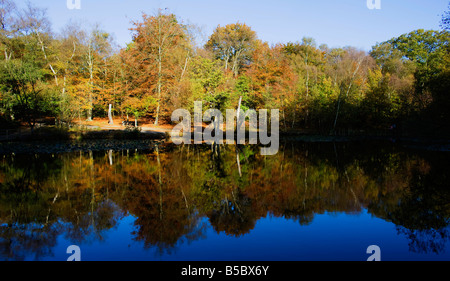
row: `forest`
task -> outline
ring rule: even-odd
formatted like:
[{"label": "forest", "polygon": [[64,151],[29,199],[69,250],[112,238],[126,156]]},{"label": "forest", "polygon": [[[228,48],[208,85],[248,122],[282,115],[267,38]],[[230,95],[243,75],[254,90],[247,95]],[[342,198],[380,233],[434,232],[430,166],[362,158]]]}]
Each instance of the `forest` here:
[{"label": "forest", "polygon": [[198,44],[199,28],[186,23],[167,10],[160,10],[152,15],[144,14],[130,25],[132,40],[125,48],[119,48],[110,32],[102,29],[100,24],[88,29],[70,21],[60,33],[54,32],[45,9],[31,4],[20,10],[12,0],[0,0],[0,129],[27,126],[32,129],[45,118],[53,118],[57,127],[106,117],[111,103],[112,114],[125,120],[150,120],[155,125],[170,124],[171,113],[178,108],[193,110],[194,101],[202,101],[205,108],[225,109],[238,107],[238,102],[242,97],[242,109],[280,109],[280,130],[328,134],[355,132],[395,131],[402,135],[450,135],[450,98],[449,94],[450,82],[450,11],[443,12],[440,31],[418,29],[377,44],[368,52],[353,47],[331,48],[324,44],[318,46],[313,38],[304,37],[295,42],[271,45],[259,39],[257,33],[248,25],[238,22],[216,27],[204,44]]}]

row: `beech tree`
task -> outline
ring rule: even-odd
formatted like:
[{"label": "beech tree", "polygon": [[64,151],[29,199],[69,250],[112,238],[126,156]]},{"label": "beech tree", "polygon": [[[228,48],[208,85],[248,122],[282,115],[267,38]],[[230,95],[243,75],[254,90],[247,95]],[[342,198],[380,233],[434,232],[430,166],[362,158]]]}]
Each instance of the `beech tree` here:
[{"label": "beech tree", "polygon": [[111,54],[111,38],[110,34],[104,31],[97,25],[92,30],[88,36],[84,40],[83,62],[87,71],[89,81],[88,86],[88,105],[87,109],[88,111],[87,118],[88,122],[92,120],[92,113],[94,106],[94,102],[96,95],[101,97],[102,81],[102,74],[105,70],[106,61]]},{"label": "beech tree", "polygon": [[[178,52],[181,48],[185,50],[186,56],[189,56],[189,39],[185,31],[185,27],[178,20],[174,14],[165,13],[161,10],[154,16],[142,15],[142,22],[134,22],[133,33],[133,42],[123,54],[126,56],[129,70],[133,72],[133,81],[136,85],[132,90],[136,95],[140,95],[153,103],[152,105],[155,109],[155,120],[154,124],[158,126],[161,110],[161,105],[168,100],[171,85],[176,82],[178,77],[176,69],[177,61],[180,57]],[[184,67],[181,72],[185,71]]]},{"label": "beech tree", "polygon": [[83,53],[82,42],[85,35],[84,31],[78,24],[72,23],[68,23],[63,29],[61,33],[57,38],[56,45],[58,56],[58,63],[61,83],[59,88],[60,94],[59,114],[57,123],[65,122],[67,123],[76,118],[81,118],[80,101],[74,91],[75,86],[81,81],[83,71],[81,67],[82,63]]},{"label": "beech tree", "polygon": [[216,59],[223,61],[225,71],[230,69],[236,78],[243,66],[248,65],[251,61],[251,54],[255,47],[255,43],[257,39],[256,33],[246,24],[236,23],[234,24],[229,24],[224,27],[218,26],[210,37],[205,47],[213,52]]}]

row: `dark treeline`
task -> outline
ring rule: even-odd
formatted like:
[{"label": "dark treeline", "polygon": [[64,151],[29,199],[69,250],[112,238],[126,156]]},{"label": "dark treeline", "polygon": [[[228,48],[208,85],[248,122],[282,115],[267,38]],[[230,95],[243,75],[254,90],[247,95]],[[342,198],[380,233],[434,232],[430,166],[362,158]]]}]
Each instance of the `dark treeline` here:
[{"label": "dark treeline", "polygon": [[66,123],[106,116],[109,103],[113,108],[113,114],[122,118],[148,118],[156,124],[170,121],[171,114],[175,108],[193,109],[193,101],[203,101],[204,108],[237,108],[241,96],[243,109],[280,109],[282,130],[298,129],[329,134],[344,130],[348,131],[395,130],[403,134],[435,133],[442,134],[449,131],[450,111],[450,98],[448,91],[450,85],[449,12],[444,12],[441,24],[442,30],[415,30],[374,46],[369,53],[352,47],[330,48],[326,45],[317,46],[313,38],[306,37],[296,42],[271,45],[258,39],[256,32],[244,23],[234,23],[217,27],[202,47],[195,44],[198,33],[196,26],[184,24],[176,15],[160,11],[154,15],[144,15],[129,27],[134,39],[124,48],[117,48],[109,32],[97,26],[89,30],[71,22],[59,33],[54,32],[44,9],[29,5],[24,9],[19,9],[12,0],[0,0],[0,120],[2,128],[10,127],[20,121],[32,127],[41,117],[53,117]]}]

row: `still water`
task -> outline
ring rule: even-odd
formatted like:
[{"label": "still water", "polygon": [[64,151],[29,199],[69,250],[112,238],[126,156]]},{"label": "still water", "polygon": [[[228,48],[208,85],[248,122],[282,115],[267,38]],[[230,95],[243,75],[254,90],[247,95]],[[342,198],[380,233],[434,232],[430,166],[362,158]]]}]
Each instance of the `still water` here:
[{"label": "still water", "polygon": [[380,246],[382,260],[450,260],[450,154],[446,152],[433,152],[409,149],[390,143],[321,143],[309,144],[292,142],[281,145],[279,153],[273,156],[261,156],[258,147],[225,145],[215,148],[206,145],[176,146],[168,144],[153,145],[144,150],[75,151],[62,153],[10,154],[0,155],[0,260],[65,260],[71,255],[66,253],[67,246],[76,245],[81,248],[81,260],[162,260],[189,261],[193,260],[264,261],[342,260],[365,261],[370,255],[365,252],[370,245]]}]

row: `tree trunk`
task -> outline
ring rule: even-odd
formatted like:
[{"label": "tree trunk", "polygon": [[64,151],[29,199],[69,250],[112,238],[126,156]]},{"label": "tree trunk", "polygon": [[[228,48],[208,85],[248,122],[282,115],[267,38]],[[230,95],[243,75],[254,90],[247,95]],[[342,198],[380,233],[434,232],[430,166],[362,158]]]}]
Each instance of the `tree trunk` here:
[{"label": "tree trunk", "polygon": [[161,82],[162,71],[161,52],[161,48],[159,48],[159,58],[158,77],[158,92],[157,105],[155,121],[154,125],[157,126],[158,126],[159,118],[160,107],[161,97],[161,88],[162,80]]},{"label": "tree trunk", "polygon": [[236,117],[237,120],[236,121],[237,129],[240,128],[241,124],[239,121],[240,114],[241,108],[242,96],[240,96],[237,110]]},{"label": "tree trunk", "polygon": [[236,159],[238,168],[239,176],[242,177],[241,167],[240,164],[240,160],[239,153],[236,145]]},{"label": "tree trunk", "polygon": [[45,50],[45,46],[43,41],[40,36],[38,30],[35,29],[36,35],[37,33],[37,38],[40,44],[41,48],[42,51],[45,59],[48,64],[51,71],[54,77],[56,86],[58,86],[58,81],[57,74],[53,67],[49,61]]},{"label": "tree trunk", "polygon": [[[342,98],[342,89],[340,89],[340,93],[339,95],[337,108],[334,122],[333,126],[333,130],[332,132],[335,136],[336,134],[336,127],[340,111],[341,102]],[[345,96],[347,97],[349,93],[351,88],[354,81],[354,79],[359,69],[364,58],[363,58],[359,60],[356,68],[354,72],[353,73],[350,83]]]},{"label": "tree trunk", "polygon": [[158,23],[158,45],[159,43],[158,50],[158,83],[157,81],[158,89],[158,93],[157,104],[156,115],[154,125],[158,127],[159,116],[161,97],[161,93],[162,73],[162,43],[161,32],[161,28],[160,15],[158,18],[159,22]]},{"label": "tree trunk", "polygon": [[108,116],[109,120],[108,122],[109,124],[113,124],[112,113],[111,115],[112,108],[112,104],[109,104]]},{"label": "tree trunk", "polygon": [[92,49],[92,42],[89,42],[88,57],[89,72],[90,76],[89,83],[89,107],[88,112],[87,121],[92,121],[92,117],[93,99],[93,63],[94,65],[93,57],[91,51],[92,53],[91,47]]},{"label": "tree trunk", "polygon": [[90,93],[89,95],[89,99],[90,109],[89,107],[88,112],[87,121],[92,121],[92,107],[93,103],[92,98],[92,93]]},{"label": "tree trunk", "polygon": [[163,217],[163,196],[162,183],[161,168],[161,164],[160,160],[159,151],[158,145],[156,145],[156,151],[158,167],[158,179],[159,187],[160,211],[160,218],[162,221]]}]

